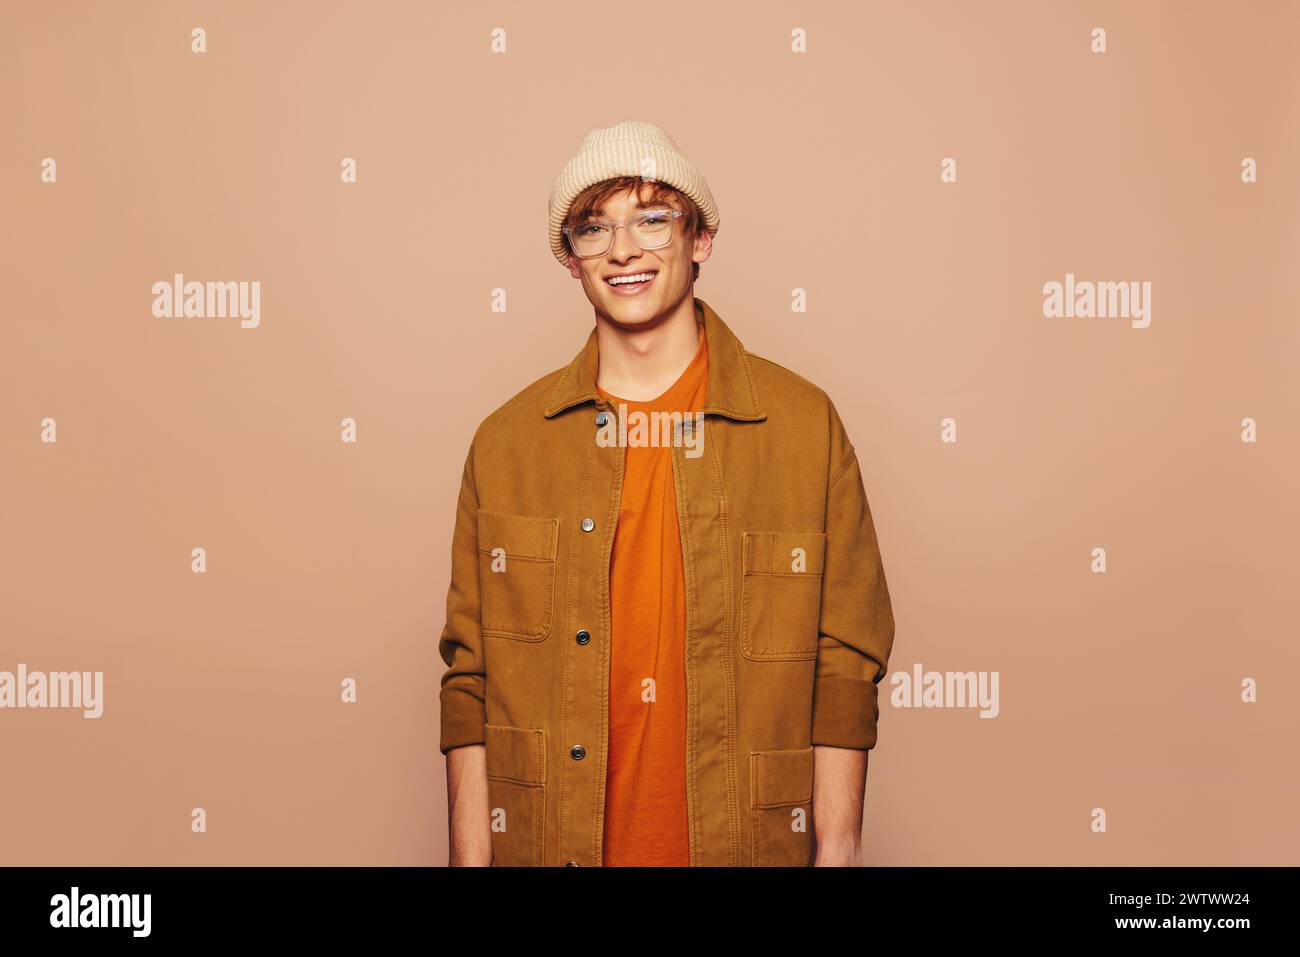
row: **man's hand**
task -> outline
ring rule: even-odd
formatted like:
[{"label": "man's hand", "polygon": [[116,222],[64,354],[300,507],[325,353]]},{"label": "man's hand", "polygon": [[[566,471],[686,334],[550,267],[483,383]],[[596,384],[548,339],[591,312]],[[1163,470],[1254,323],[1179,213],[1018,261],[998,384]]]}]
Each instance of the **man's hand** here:
[{"label": "man's hand", "polygon": [[869,751],[821,746],[814,746],[813,818],[816,848],[814,866],[862,866],[861,834],[863,821],[862,816]]},{"label": "man's hand", "polygon": [[486,767],[486,749],[482,743],[449,749],[446,753],[449,826],[449,866],[490,866],[493,862]]}]

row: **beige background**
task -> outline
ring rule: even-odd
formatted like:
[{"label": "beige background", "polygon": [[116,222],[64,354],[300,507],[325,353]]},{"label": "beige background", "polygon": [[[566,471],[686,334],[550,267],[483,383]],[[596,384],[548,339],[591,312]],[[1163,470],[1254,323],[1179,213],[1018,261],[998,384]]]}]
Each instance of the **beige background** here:
[{"label": "beige background", "polygon": [[[0,368],[0,669],[105,671],[105,714],[0,710],[0,862],[22,864],[445,864],[445,802],[437,698],[452,511],[465,449],[477,423],[513,392],[576,354],[592,322],[589,302],[546,249],[544,205],[551,182],[589,128],[630,117],[662,124],[710,180],[723,225],[696,290],[757,351],[823,385],[841,410],[862,460],[899,625],[891,669],[998,670],[1002,714],[884,708],[869,777],[865,854],[872,864],[1300,864],[1296,589],[1300,203],[1300,6],[1292,3],[1035,3],[433,4],[254,3],[6,4],[0,29],[4,315]],[[153,318],[151,284],[178,271],[192,279],[262,282],[262,324]],[[1153,323],[1042,317],[1043,282],[1079,279],[1152,281]],[[358,419],[359,444],[339,442],[342,417]],[[1089,572],[1091,548],[1107,548],[1109,573]],[[958,159],[958,183],[939,183],[942,157]],[[357,678],[359,703],[339,703],[339,682]],[[939,443],[940,419],[957,419],[957,445]],[[359,183],[340,183],[340,161],[357,158]],[[208,549],[207,574],[189,571],[192,547]],[[508,53],[489,53],[491,28],[507,30]],[[57,445],[38,440],[43,417],[58,420]],[[1243,677],[1259,681],[1258,704],[1239,701]],[[58,184],[40,183],[42,158],[58,160]],[[191,808],[207,809],[208,833],[190,833]],[[1109,52],[1089,52],[1094,26],[1107,28]],[[190,53],[192,27],[207,29],[208,53]],[[509,312],[488,311],[495,287],[508,289]],[[1245,156],[1258,160],[1259,183],[1239,181]],[[1239,441],[1246,416],[1260,423],[1257,445]],[[1106,808],[1108,832],[1090,832],[1091,808]],[[789,52],[795,27],[807,29],[809,53]],[[790,312],[793,288],[807,289],[808,313]]]}]

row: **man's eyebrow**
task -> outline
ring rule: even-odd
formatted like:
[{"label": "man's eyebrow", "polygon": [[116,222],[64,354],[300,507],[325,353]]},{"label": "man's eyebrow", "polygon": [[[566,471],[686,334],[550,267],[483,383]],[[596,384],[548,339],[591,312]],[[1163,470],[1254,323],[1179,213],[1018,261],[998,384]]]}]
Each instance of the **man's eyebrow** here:
[{"label": "man's eyebrow", "polygon": [[[651,200],[649,203],[643,204],[638,200],[633,206],[634,209],[670,209],[674,208],[671,203],[661,200]],[[609,218],[603,206],[588,213],[584,218],[589,219],[596,217],[601,218]]]}]

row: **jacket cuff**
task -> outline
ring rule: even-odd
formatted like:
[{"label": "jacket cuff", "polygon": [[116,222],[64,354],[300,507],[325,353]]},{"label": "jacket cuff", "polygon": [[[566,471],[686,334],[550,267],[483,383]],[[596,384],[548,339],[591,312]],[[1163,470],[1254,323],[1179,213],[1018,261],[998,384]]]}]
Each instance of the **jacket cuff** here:
[{"label": "jacket cuff", "polygon": [[868,750],[874,747],[877,741],[878,701],[878,688],[874,682],[849,678],[829,678],[817,678],[814,687],[813,714],[811,744],[849,749]]},{"label": "jacket cuff", "polygon": [[452,748],[473,744],[481,744],[485,742],[484,726],[486,722],[485,707],[482,700],[463,690],[448,688],[441,692],[440,750],[444,755]]}]

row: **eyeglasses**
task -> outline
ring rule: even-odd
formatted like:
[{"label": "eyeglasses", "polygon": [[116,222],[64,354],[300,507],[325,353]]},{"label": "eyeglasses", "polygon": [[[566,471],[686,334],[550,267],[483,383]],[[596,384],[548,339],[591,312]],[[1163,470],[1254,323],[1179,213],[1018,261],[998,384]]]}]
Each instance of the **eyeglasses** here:
[{"label": "eyeglasses", "polygon": [[580,258],[590,258],[603,255],[609,250],[615,232],[620,225],[626,228],[635,243],[643,250],[660,248],[669,244],[672,238],[674,221],[684,215],[683,211],[674,209],[643,211],[620,221],[604,219],[589,219],[576,225],[563,227],[575,254]]}]

